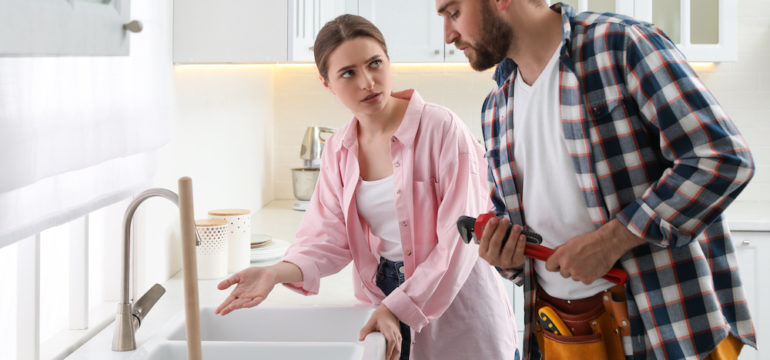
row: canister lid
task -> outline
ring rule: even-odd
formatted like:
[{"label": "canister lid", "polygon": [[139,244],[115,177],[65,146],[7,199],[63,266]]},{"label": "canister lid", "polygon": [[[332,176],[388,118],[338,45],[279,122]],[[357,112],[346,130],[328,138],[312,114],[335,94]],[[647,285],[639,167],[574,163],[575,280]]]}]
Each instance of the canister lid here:
[{"label": "canister lid", "polygon": [[217,209],[215,210],[210,210],[207,214],[214,216],[232,216],[245,215],[250,214],[250,210],[246,209]]},{"label": "canister lid", "polygon": [[227,221],[224,219],[199,219],[195,221],[196,226],[207,227],[209,227],[227,225]]}]

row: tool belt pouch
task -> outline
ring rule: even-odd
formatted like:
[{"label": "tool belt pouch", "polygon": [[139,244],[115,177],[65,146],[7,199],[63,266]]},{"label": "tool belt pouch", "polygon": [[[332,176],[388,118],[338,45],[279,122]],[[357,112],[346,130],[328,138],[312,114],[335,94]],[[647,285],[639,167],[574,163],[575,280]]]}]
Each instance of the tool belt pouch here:
[{"label": "tool belt pouch", "polygon": [[[572,336],[562,336],[543,328],[537,321],[534,326],[538,344],[544,360],[575,359],[624,359],[621,336],[628,333],[628,324],[625,297],[620,301],[612,295],[611,289],[586,299],[567,301],[551,297],[540,290],[537,295],[536,309],[546,306],[553,308],[562,321],[572,331]],[[622,286],[615,290],[624,295]]]}]

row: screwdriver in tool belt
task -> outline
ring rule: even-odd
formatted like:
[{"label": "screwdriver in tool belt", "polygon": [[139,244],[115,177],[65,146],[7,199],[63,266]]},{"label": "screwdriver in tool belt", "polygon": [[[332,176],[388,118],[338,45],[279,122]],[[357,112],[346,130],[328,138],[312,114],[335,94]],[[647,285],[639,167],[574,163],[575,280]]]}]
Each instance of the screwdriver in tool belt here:
[{"label": "screwdriver in tool belt", "polygon": [[572,336],[572,332],[566,325],[559,316],[554,309],[549,306],[544,306],[538,309],[538,322],[544,329],[549,331],[557,335],[566,336]]}]

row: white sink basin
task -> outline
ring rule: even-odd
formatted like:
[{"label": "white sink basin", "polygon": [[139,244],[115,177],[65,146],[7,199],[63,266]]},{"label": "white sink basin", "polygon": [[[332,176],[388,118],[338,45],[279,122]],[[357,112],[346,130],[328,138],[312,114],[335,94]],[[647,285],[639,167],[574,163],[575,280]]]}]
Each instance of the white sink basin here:
[{"label": "white sink basin", "polygon": [[[200,312],[201,336],[203,341],[224,341],[301,342],[357,342],[360,331],[375,308],[368,306],[350,306],[346,307],[257,307],[249,309],[235,311],[225,316],[216,315],[213,308],[202,308]],[[169,340],[186,340],[184,322],[180,322],[172,331],[168,337]]]},{"label": "white sink basin", "polygon": [[[350,343],[270,343],[248,342],[202,342],[202,359],[227,359],[231,360],[250,359],[303,359],[334,360],[363,359],[364,346]],[[185,341],[168,341],[160,344],[149,354],[148,360],[187,360],[187,346]]]},{"label": "white sink basin", "polygon": [[[208,359],[252,359],[256,356],[260,358],[288,360],[295,359],[328,359],[332,360],[355,359],[384,359],[385,351],[385,340],[381,333],[370,333],[362,343],[358,341],[360,331],[375,308],[369,306],[319,307],[258,307],[236,311],[224,316],[214,314],[215,308],[201,308],[200,315],[203,358]],[[148,359],[186,359],[186,336],[183,316],[177,316],[166,328],[164,339],[151,349]]]}]

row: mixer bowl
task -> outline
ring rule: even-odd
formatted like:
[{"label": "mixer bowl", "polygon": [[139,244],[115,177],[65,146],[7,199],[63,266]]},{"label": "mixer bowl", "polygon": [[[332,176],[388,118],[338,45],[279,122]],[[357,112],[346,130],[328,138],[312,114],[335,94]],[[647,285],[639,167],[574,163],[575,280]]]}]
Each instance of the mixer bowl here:
[{"label": "mixer bowl", "polygon": [[304,200],[306,201],[311,199],[320,171],[320,168],[309,168],[293,168],[292,172],[293,192],[295,197],[299,200]]}]

